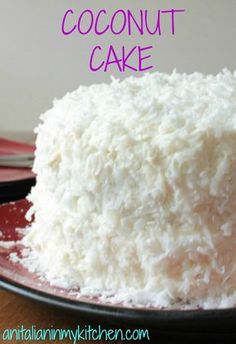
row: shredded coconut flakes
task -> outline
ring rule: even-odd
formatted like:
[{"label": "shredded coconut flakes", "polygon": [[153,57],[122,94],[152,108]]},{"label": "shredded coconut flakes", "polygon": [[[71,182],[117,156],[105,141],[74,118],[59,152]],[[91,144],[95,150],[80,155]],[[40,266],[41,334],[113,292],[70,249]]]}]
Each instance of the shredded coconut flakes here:
[{"label": "shredded coconut flakes", "polygon": [[42,121],[37,130],[38,135],[34,171],[37,175],[37,183],[28,198],[33,204],[28,216],[35,215],[35,221],[23,240],[32,252],[23,261],[32,270],[38,270],[52,283],[69,287],[81,287],[81,292],[98,292],[102,295],[115,295],[116,300],[127,303],[131,298],[135,304],[155,305],[170,308],[179,305],[180,299],[183,307],[220,307],[236,304],[235,290],[236,285],[235,252],[236,229],[236,74],[225,70],[216,76],[197,73],[189,75],[174,72],[170,75],[158,73],[148,74],[140,78],[131,77],[122,81],[112,79],[112,83],[80,87],[60,100],[55,100],[53,108],[41,116]]}]

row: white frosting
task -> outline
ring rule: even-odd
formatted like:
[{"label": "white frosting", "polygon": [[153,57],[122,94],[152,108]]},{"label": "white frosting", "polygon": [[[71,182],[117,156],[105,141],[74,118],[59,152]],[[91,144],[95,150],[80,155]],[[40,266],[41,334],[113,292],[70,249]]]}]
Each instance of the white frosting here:
[{"label": "white frosting", "polygon": [[80,286],[85,293],[115,294],[117,299],[127,302],[132,299],[134,303],[171,307],[178,304],[200,305],[207,308],[211,305],[222,307],[230,300],[230,304],[236,303],[234,293],[236,287],[236,75],[226,70],[216,76],[195,73],[190,75],[173,73],[169,75],[157,73],[148,74],[140,78],[131,77],[121,82],[114,79],[110,85],[105,84],[82,87],[55,103],[53,108],[41,116],[42,122],[37,129],[38,136],[34,170],[37,174],[37,183],[28,198],[34,203],[30,213],[35,213],[35,221],[23,242],[33,250],[25,264],[42,272],[50,282],[69,287]]}]

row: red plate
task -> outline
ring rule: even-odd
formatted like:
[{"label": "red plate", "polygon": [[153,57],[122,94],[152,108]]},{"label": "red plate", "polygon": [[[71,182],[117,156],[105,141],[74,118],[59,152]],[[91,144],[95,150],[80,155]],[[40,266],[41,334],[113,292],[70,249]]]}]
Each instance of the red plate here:
[{"label": "red plate", "polygon": [[34,146],[29,144],[15,141],[9,140],[4,138],[0,138],[0,155],[6,155],[28,153],[33,153],[35,148]]},{"label": "red plate", "polygon": [[[1,167],[0,170],[0,185],[5,185],[9,183],[14,183],[23,181],[34,178],[35,176],[31,169],[29,168],[13,168]],[[34,153],[35,147],[31,145],[24,143],[13,141],[8,140],[3,138],[0,138],[0,155],[13,155],[29,153]]]},{"label": "red plate", "polygon": [[22,200],[0,206],[0,229],[2,234],[0,238],[0,286],[6,289],[27,297],[55,306],[78,313],[88,318],[98,320],[103,323],[109,321],[114,323],[118,326],[123,325],[127,326],[131,325],[154,328],[158,330],[178,331],[184,333],[197,332],[204,331],[204,339],[207,333],[227,333],[231,330],[235,330],[236,314],[236,309],[208,310],[189,310],[185,311],[177,310],[162,310],[147,308],[128,308],[119,304],[115,305],[111,305],[103,303],[97,299],[93,299],[79,296],[78,290],[68,290],[60,288],[55,288],[40,278],[35,274],[31,273],[18,263],[14,263],[8,258],[11,253],[20,254],[23,247],[18,244],[9,248],[4,248],[4,243],[8,241],[16,241],[20,239],[20,235],[16,228],[24,228],[29,224],[25,218],[25,214],[31,205],[26,200]]},{"label": "red plate", "polygon": [[35,178],[35,174],[33,173],[31,169],[27,168],[9,168],[1,167],[0,170],[0,184],[3,185],[8,185],[11,183],[16,183],[30,179],[34,179]]}]

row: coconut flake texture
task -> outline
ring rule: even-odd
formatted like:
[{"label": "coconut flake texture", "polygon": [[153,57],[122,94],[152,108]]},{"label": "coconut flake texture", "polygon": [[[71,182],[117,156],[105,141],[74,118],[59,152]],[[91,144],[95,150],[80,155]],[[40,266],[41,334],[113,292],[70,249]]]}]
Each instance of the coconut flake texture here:
[{"label": "coconut flake texture", "polygon": [[236,303],[236,159],[236,74],[225,70],[216,76],[197,73],[189,75],[174,72],[170,75],[158,73],[148,74],[140,78],[131,77],[123,81],[112,80],[111,84],[102,84],[83,87],[54,102],[54,107],[41,116],[42,121],[37,130],[37,146],[34,170],[37,174],[37,183],[28,198],[34,203],[29,214],[35,213],[35,221],[24,239],[25,245],[31,248],[31,254],[25,264],[42,272],[51,283],[71,287],[81,287],[82,292],[115,295],[116,300],[167,307],[173,307],[178,304],[200,305],[204,308],[230,306]]}]

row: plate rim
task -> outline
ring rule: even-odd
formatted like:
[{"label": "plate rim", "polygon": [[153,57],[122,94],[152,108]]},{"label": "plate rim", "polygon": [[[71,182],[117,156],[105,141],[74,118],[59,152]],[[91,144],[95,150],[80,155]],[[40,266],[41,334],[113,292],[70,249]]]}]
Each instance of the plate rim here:
[{"label": "plate rim", "polygon": [[142,307],[142,308],[135,307],[131,308],[125,307],[119,307],[119,306],[110,304],[92,303],[85,301],[68,299],[62,296],[53,294],[27,286],[0,275],[0,288],[31,299],[42,302],[49,305],[77,312],[103,316],[114,316],[117,318],[122,319],[139,320],[141,316],[145,316],[148,322],[151,320],[166,321],[186,320],[193,319],[196,321],[210,318],[229,317],[236,316],[236,309],[235,307],[220,309],[190,309],[186,310],[174,309],[166,309],[160,310]]},{"label": "plate rim", "polygon": [[19,184],[25,184],[29,183],[29,185],[32,181],[32,183],[35,182],[36,178],[36,175],[35,177],[31,176],[33,177],[28,177],[15,180],[9,181],[5,181],[1,182],[0,180],[0,190],[3,187],[13,187],[17,185],[17,184],[21,185]]}]

